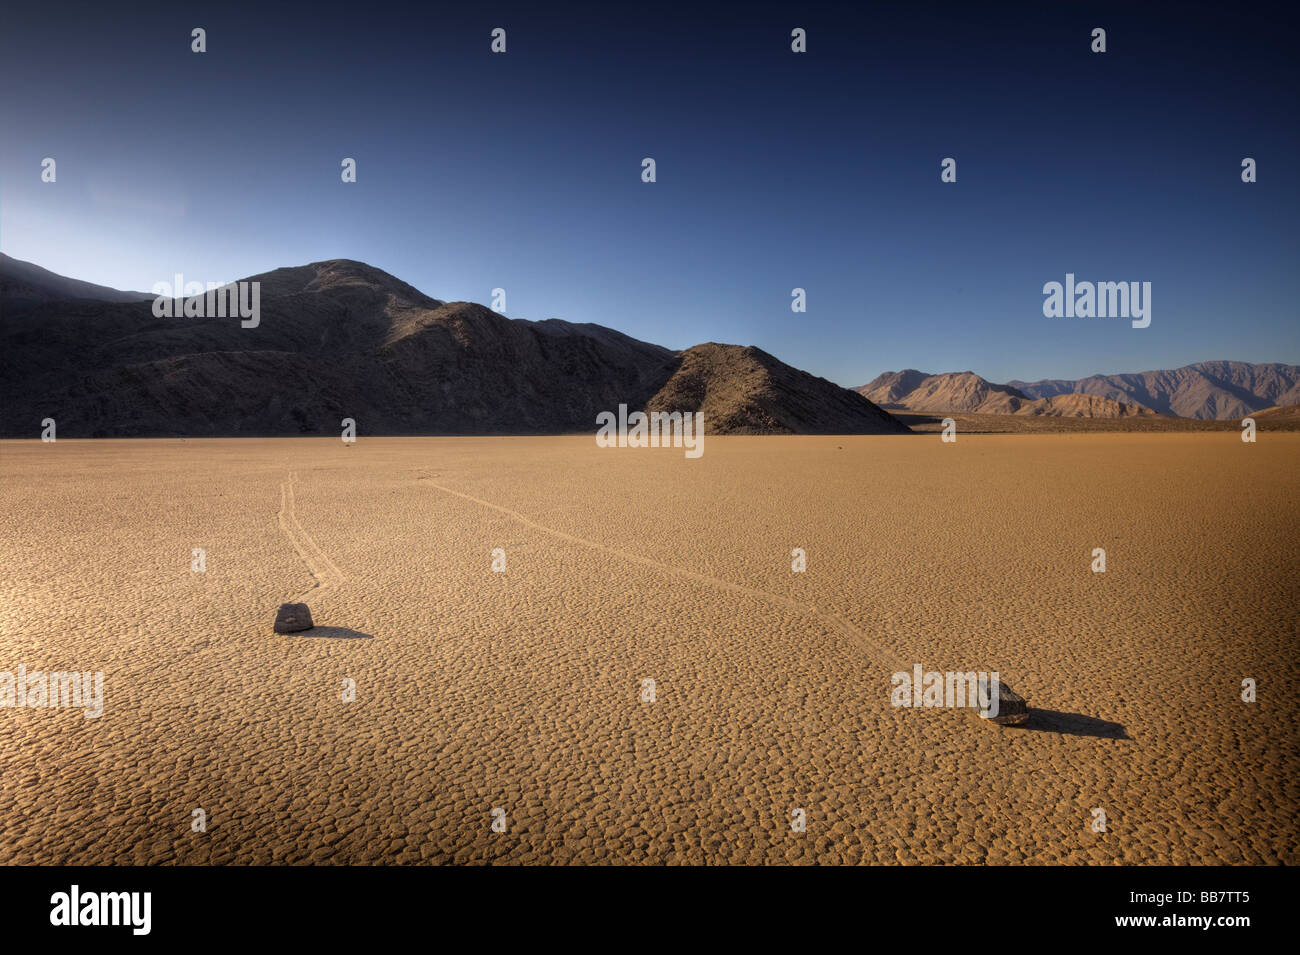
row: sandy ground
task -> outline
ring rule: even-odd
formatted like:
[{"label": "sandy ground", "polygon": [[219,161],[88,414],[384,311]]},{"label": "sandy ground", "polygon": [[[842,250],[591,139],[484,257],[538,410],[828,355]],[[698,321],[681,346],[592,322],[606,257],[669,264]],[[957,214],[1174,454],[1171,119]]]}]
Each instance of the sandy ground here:
[{"label": "sandy ground", "polygon": [[[0,670],[103,670],[106,708],[98,720],[71,709],[0,708],[0,863],[178,862],[1297,863],[1300,522],[1300,435],[1204,433],[963,436],[744,438],[707,437],[704,457],[688,461],[680,450],[597,449],[591,437],[456,439],[81,441],[0,443]],[[995,728],[966,710],[892,708],[890,673],[917,663],[934,670],[995,670],[1037,710],[1026,728]],[[271,633],[276,606],[299,596],[309,602],[319,629],[290,637]],[[1240,702],[1242,678],[1258,680],[1258,703]],[[1093,547],[1107,549],[1107,573],[1091,572]],[[807,572],[791,573],[793,547],[807,550]],[[206,549],[206,573],[191,572],[194,547]],[[791,831],[792,809],[806,810],[807,832]],[[656,702],[640,701],[644,678],[656,680]],[[506,573],[491,572],[496,547],[506,550]],[[192,810],[203,808],[208,831],[192,831]],[[1093,832],[1094,809],[1105,810],[1107,832]],[[345,679],[356,681],[356,702],[341,700]],[[499,807],[507,831],[489,828]]]}]

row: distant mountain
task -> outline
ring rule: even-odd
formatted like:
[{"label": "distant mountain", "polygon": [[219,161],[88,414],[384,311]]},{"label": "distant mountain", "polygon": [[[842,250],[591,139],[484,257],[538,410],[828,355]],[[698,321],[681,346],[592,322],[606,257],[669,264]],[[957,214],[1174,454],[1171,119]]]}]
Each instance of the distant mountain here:
[{"label": "distant mountain", "polygon": [[1012,413],[1029,398],[1011,387],[991,383],[970,371],[932,375],[910,369],[896,373],[889,372],[857,390],[871,401],[884,405],[893,404],[915,411],[957,411],[971,413]]},{"label": "distant mountain", "polygon": [[897,372],[885,372],[868,384],[853,389],[881,406],[890,405],[901,405],[902,400],[918,388],[925,380],[936,376],[913,369],[907,369]]},{"label": "distant mountain", "polygon": [[898,372],[887,372],[856,390],[873,402],[882,406],[919,412],[940,413],[1008,414],[1063,417],[1097,417],[1118,418],[1153,414],[1148,409],[1095,396],[1076,394],[1061,394],[1035,399],[1008,385],[994,384],[969,371],[953,373],[931,374],[911,369]]},{"label": "distant mountain", "polygon": [[[914,411],[1013,414],[1040,414],[1091,417],[1125,417],[1151,413],[1201,419],[1235,419],[1270,406],[1300,404],[1300,366],[1211,361],[1173,370],[1091,377],[1078,380],[1011,381],[1003,385],[991,383],[971,372],[931,374],[911,369],[885,373],[856,390],[878,405]],[[1082,401],[1082,395],[1105,399],[1107,403]],[[1068,397],[1074,400],[1044,404],[1039,402]]]},{"label": "distant mountain", "polygon": [[1278,406],[1252,412],[1251,416],[1257,419],[1264,419],[1270,421],[1294,421],[1300,419],[1300,405],[1291,405],[1287,406]]},{"label": "distant mountain", "polygon": [[1156,417],[1156,413],[1140,405],[1123,403],[1093,395],[1071,393],[1051,396],[1030,401],[1017,408],[1013,413],[1019,415],[1062,417],[1103,418]]},{"label": "distant mountain", "polygon": [[476,303],[437,301],[378,268],[346,259],[270,271],[244,280],[260,282],[260,323],[245,329],[237,318],[155,318],[150,295],[102,290],[5,257],[0,276],[0,435],[35,436],[44,417],[56,419],[59,437],[170,435],[339,434],[342,417],[355,418],[359,434],[417,434],[595,433],[597,414],[627,404],[631,410],[704,410],[706,433],[891,433],[909,430],[867,400],[848,390],[798,370],[756,349],[710,343],[677,353],[595,324],[508,319]]},{"label": "distant mountain", "polygon": [[151,293],[122,291],[61,276],[33,264],[0,253],[0,301],[9,307],[19,308],[36,303],[58,300],[88,300],[112,302],[137,302],[154,297]]},{"label": "distant mountain", "polygon": [[1236,419],[1269,406],[1300,404],[1300,366],[1274,363],[1258,364],[1227,361],[1208,361],[1170,370],[1149,371],[1130,374],[1098,375],[1078,380],[1011,381],[1007,384],[1034,398],[1070,393],[1092,394],[1122,402],[1140,404],[1159,413],[1199,419]]},{"label": "distant mountain", "polygon": [[1014,413],[1030,402],[1029,398],[1015,389],[992,383],[969,371],[951,373],[933,374],[910,369],[899,372],[886,372],[868,384],[855,389],[865,397],[881,406],[921,412],[953,412],[999,414]]}]

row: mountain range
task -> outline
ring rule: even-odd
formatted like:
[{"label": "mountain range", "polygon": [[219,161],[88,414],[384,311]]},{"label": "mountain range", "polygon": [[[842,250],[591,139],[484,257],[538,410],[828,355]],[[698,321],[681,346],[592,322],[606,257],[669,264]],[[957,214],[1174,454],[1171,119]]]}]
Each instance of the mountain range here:
[{"label": "mountain range", "polygon": [[242,280],[260,283],[260,313],[256,327],[242,327],[238,318],[160,318],[153,315],[152,294],[118,291],[66,278],[0,253],[0,435],[35,437],[44,418],[55,418],[59,437],[339,434],[343,417],[355,419],[358,434],[527,434],[595,432],[597,414],[627,404],[631,410],[703,412],[709,433],[906,433],[907,427],[857,393],[784,364],[759,348],[710,343],[676,352],[595,324],[509,319],[479,304],[435,300],[387,273],[358,261],[340,259],[278,269]]},{"label": "mountain range", "polygon": [[1272,363],[1255,364],[1229,361],[1208,361],[1170,370],[1095,376],[1076,380],[1011,381],[1004,384],[992,383],[970,371],[933,374],[910,369],[885,373],[855,390],[882,407],[921,412],[958,412],[988,414],[1048,415],[1079,417],[1132,417],[1156,414],[1206,420],[1240,418],[1266,408],[1300,404],[1300,366]]},{"label": "mountain range", "polygon": [[0,254],[0,436],[31,437],[45,417],[55,418],[61,437],[334,434],[350,416],[362,434],[530,434],[594,432],[596,415],[624,404],[637,411],[702,411],[710,433],[904,433],[909,428],[885,410],[1054,417],[1235,419],[1264,409],[1300,405],[1300,366],[1211,360],[1171,370],[996,384],[970,371],[934,374],[911,369],[886,373],[852,391],[792,367],[756,347],[708,343],[676,352],[597,324],[509,319],[479,304],[435,300],[386,272],[357,261],[338,259],[279,269],[244,279],[260,283],[260,320],[252,329],[231,318],[160,318],[153,315],[153,293],[122,291],[72,279]]},{"label": "mountain range", "polygon": [[1275,363],[1252,363],[1229,361],[1206,361],[1170,370],[1156,370],[1127,374],[1096,375],[1077,380],[1042,380],[1031,382],[1012,381],[1007,384],[1036,399],[1068,393],[1081,393],[1144,406],[1162,414],[1198,419],[1236,419],[1265,408],[1300,404],[1300,366]]}]

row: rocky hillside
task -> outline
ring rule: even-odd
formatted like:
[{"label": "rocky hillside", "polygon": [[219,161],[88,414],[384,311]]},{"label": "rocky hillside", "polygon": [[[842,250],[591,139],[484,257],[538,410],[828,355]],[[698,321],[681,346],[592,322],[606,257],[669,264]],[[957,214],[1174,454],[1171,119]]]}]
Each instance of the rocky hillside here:
[{"label": "rocky hillside", "polygon": [[943,374],[930,374],[910,369],[897,373],[889,372],[857,390],[875,404],[895,405],[916,411],[958,411],[972,413],[1013,413],[1022,403],[1029,400],[1024,394],[1008,386],[994,384],[969,371]]},{"label": "rocky hillside", "polygon": [[1042,398],[1023,404],[1012,413],[1019,415],[1094,418],[1107,418],[1156,417],[1156,413],[1139,405],[1127,404],[1093,395],[1071,393]]},{"label": "rocky hillside", "polygon": [[140,301],[154,298],[150,293],[122,291],[78,280],[63,277],[31,263],[23,262],[0,252],[0,300],[6,307],[19,308],[37,303],[58,300],[88,300],[117,302]]},{"label": "rocky hillside", "polygon": [[1092,394],[1130,404],[1139,404],[1162,414],[1201,419],[1234,419],[1268,407],[1300,404],[1300,366],[1275,363],[1254,364],[1230,361],[1208,361],[1170,370],[1155,370],[1129,374],[1097,375],[1077,380],[1012,381],[1008,383],[1034,399],[1068,393]]},{"label": "rocky hillside", "polygon": [[[157,318],[139,293],[112,293],[9,259],[0,264],[0,434],[34,438],[44,417],[56,419],[59,437],[172,435],[339,434],[341,418],[355,418],[359,434],[483,434],[594,433],[597,414],[627,404],[631,409],[704,410],[709,433],[890,433],[908,430],[862,396],[793,368],[754,348],[708,344],[677,353],[595,324],[508,319],[476,303],[438,301],[379,269],[352,260],[330,260],[249,277],[260,284],[260,322],[245,329],[237,318]],[[68,297],[69,291],[92,292],[96,297]]]},{"label": "rocky hillside", "polygon": [[648,403],[648,410],[671,411],[702,410],[707,428],[725,433],[862,433],[864,426],[874,433],[905,433],[908,429],[860,394],[790,367],[758,348],[708,343],[681,352],[674,373]]},{"label": "rocky hillside", "polygon": [[931,374],[910,369],[886,373],[856,390],[882,407],[921,412],[944,412],[1111,417],[1128,417],[1151,413],[1204,420],[1237,419],[1267,407],[1300,404],[1300,366],[1214,361],[1168,370],[1092,377],[1076,380],[1011,381],[1006,384],[994,384],[971,372]]}]

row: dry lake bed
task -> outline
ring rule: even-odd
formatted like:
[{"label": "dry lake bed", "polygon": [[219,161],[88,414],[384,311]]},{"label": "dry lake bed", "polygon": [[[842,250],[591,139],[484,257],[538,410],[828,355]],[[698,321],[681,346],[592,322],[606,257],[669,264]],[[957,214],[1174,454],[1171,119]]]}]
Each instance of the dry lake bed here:
[{"label": "dry lake bed", "polygon": [[[0,828],[0,863],[538,862],[923,863],[1299,863],[1300,433],[1262,433],[1253,445],[1231,433],[1109,434],[846,437],[709,437],[699,460],[672,449],[601,449],[585,437],[145,440],[0,441],[0,672]],[[1034,710],[1023,727],[994,727],[969,709],[893,707],[890,674],[920,665],[927,671],[996,671]],[[102,714],[81,706],[18,705],[18,671],[102,673]],[[317,627],[294,635],[271,631],[278,606],[306,601]],[[1243,680],[1255,680],[1256,702],[1243,702]]]}]

